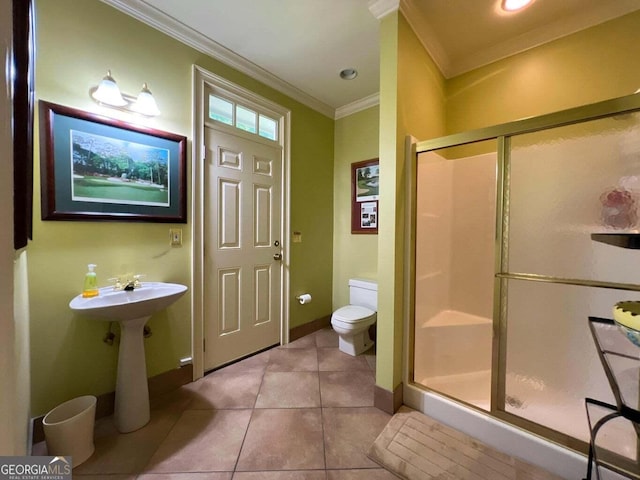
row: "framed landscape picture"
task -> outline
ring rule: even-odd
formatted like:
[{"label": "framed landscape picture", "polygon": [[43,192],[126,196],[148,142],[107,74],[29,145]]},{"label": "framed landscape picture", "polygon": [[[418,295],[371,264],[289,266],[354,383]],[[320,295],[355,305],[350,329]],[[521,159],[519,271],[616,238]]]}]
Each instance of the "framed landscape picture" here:
[{"label": "framed landscape picture", "polygon": [[377,234],[379,221],[378,214],[379,184],[379,159],[372,159],[351,164],[352,172],[352,205],[351,226],[352,234]]},{"label": "framed landscape picture", "polygon": [[42,220],[102,220],[186,223],[186,137],[124,122],[43,101],[40,100]]}]

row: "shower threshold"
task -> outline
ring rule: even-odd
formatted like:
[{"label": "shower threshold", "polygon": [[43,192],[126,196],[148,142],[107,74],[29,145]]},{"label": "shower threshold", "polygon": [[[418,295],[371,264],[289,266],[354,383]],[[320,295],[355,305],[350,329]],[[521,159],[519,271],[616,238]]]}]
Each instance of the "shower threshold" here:
[{"label": "shower threshold", "polygon": [[430,389],[469,404],[486,411],[490,411],[491,383],[491,370],[481,370],[477,371],[456,374],[426,377],[419,381],[420,384]]}]

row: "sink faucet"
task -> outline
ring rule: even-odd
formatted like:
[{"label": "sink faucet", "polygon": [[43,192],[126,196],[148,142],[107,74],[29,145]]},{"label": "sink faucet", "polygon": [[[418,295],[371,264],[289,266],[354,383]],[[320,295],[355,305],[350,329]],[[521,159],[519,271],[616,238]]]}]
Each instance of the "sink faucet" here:
[{"label": "sink faucet", "polygon": [[114,290],[118,291],[122,290],[127,291],[131,291],[142,286],[140,280],[144,275],[137,274],[137,275],[126,274],[126,275],[116,277],[109,280],[114,282]]}]

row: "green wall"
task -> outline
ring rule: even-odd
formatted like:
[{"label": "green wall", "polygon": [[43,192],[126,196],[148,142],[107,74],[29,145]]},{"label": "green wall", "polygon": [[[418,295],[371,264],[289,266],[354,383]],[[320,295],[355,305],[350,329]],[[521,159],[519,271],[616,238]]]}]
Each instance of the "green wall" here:
[{"label": "green wall", "polygon": [[407,227],[405,220],[405,191],[404,186],[406,174],[405,153],[405,140],[408,134],[420,139],[440,136],[444,134],[445,116],[444,79],[403,16],[397,12],[385,16],[381,22],[380,151],[380,222],[385,226],[379,230],[378,251],[378,289],[377,370],[376,384],[391,392],[402,382],[402,362],[403,320],[405,300],[404,282],[405,266],[404,256]]},{"label": "green wall", "polygon": [[[315,301],[301,309],[294,299],[291,303],[290,324],[296,326],[330,314],[332,309],[333,149],[334,121],[329,118],[96,0],[36,0],[37,35],[36,98],[89,111],[112,115],[92,102],[87,93],[110,68],[124,93],[136,94],[145,80],[157,99],[163,115],[144,123],[149,126],[191,137],[192,65],[196,64],[291,110],[291,229],[303,232],[304,243],[292,245],[290,270],[292,299],[300,291],[310,291]],[[126,272],[143,273],[148,281],[173,281],[191,286],[191,224],[182,225],[141,223],[40,221],[38,156],[36,152],[34,240],[29,247],[29,277],[32,390],[32,416],[42,414],[60,402],[81,394],[102,394],[114,390],[118,347],[102,343],[108,324],[73,315],[68,307],[69,301],[80,292],[87,263],[96,263],[100,285],[108,285],[107,279]],[[191,309],[189,293],[167,310],[156,315],[148,322],[154,335],[145,340],[148,375],[153,376],[177,367],[179,358],[191,355]],[[183,228],[183,247],[171,249],[168,245],[169,227]],[[188,197],[191,193],[191,170],[189,166]],[[136,121],[125,114],[126,121]]]},{"label": "green wall", "polygon": [[455,133],[557,111],[630,94],[640,89],[640,64],[637,45],[640,40],[640,11],[638,11],[491,64],[447,81],[447,133]]},{"label": "green wall", "polygon": [[[291,278],[290,327],[295,327],[316,319],[330,315],[332,311],[333,211],[333,169],[334,121],[320,115],[307,113],[303,115],[294,111],[292,115],[291,142],[292,151],[291,174],[290,182],[291,186],[291,230],[302,233],[302,242],[290,244],[290,270]],[[312,293],[313,303],[301,305],[294,298],[302,293]]]},{"label": "green wall", "polygon": [[334,173],[333,182],[334,188],[334,229],[333,242],[334,246],[333,269],[333,305],[334,309],[349,303],[348,279],[355,277],[377,279],[378,236],[369,234],[351,234],[351,198],[352,194],[351,177],[351,163],[377,158],[379,145],[379,108],[375,106],[335,121]]}]

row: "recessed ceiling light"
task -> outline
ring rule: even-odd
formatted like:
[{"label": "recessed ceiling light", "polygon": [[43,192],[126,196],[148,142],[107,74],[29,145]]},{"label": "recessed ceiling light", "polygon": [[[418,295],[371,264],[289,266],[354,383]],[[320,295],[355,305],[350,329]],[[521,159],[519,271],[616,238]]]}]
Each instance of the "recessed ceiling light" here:
[{"label": "recessed ceiling light", "polygon": [[519,10],[525,7],[530,4],[534,0],[502,0],[502,10],[509,12],[514,12]]},{"label": "recessed ceiling light", "polygon": [[351,80],[357,77],[358,73],[358,71],[354,68],[346,68],[339,72],[340,78],[341,78],[345,80]]}]

